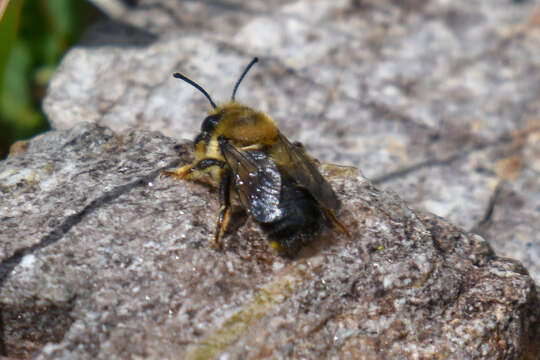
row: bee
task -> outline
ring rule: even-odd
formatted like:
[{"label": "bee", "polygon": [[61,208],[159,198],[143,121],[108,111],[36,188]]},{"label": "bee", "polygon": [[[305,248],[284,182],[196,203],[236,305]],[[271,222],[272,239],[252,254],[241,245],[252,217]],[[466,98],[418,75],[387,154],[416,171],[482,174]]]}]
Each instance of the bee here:
[{"label": "bee", "polygon": [[235,85],[229,102],[218,106],[201,86],[184,75],[179,73],[172,74],[176,78],[181,79],[199,90],[209,101],[212,108],[202,123],[200,132],[194,139],[194,162],[171,171],[164,171],[163,175],[175,178],[209,183],[218,188],[220,207],[213,239],[215,247],[220,247],[231,216],[231,192],[236,193],[243,208],[259,223],[269,236],[271,246],[281,252],[292,254],[296,253],[307,238],[317,232],[323,223],[331,224],[337,230],[348,235],[347,229],[337,218],[335,214],[340,206],[340,202],[331,186],[318,170],[315,160],[307,154],[304,147],[299,143],[291,143],[279,130],[273,119],[266,114],[236,102],[235,97],[240,83],[259,58],[254,58],[244,70]]}]

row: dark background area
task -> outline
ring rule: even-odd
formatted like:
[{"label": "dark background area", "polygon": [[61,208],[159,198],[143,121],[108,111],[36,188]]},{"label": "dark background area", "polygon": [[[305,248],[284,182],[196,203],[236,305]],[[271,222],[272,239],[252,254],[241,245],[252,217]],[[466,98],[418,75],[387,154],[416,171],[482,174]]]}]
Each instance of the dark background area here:
[{"label": "dark background area", "polygon": [[88,26],[104,15],[89,1],[75,0],[10,0],[0,22],[0,159],[7,155],[10,145],[16,141],[29,138],[49,128],[47,120],[41,109],[41,101],[46,92],[47,85],[64,52],[77,41]]}]

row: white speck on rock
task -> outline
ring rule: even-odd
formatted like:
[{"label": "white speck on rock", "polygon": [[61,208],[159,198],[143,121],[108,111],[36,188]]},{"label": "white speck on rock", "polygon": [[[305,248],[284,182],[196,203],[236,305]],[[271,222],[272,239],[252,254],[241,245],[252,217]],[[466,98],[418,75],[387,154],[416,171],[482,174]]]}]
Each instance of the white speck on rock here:
[{"label": "white speck on rock", "polygon": [[35,263],[37,259],[35,255],[31,254],[28,254],[23,257],[19,265],[20,266],[27,269],[33,268]]}]

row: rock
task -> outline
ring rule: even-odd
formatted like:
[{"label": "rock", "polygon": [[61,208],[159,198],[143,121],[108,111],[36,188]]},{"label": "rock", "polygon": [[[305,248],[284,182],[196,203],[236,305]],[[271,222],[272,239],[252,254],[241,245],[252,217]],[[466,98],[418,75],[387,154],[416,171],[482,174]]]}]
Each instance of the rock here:
[{"label": "rock", "polygon": [[0,162],[0,260],[1,348],[3,356],[43,359],[176,358],[190,359],[219,358],[479,358],[533,359],[539,351],[540,301],[535,283],[520,263],[496,256],[487,241],[428,213],[412,210],[395,193],[378,189],[360,174],[351,176],[324,165],[322,169],[343,202],[340,218],[353,234],[349,239],[327,229],[294,259],[280,257],[269,246],[259,226],[237,210],[223,250],[213,250],[210,242],[218,208],[217,192],[199,184],[158,177],[162,170],[190,160],[190,142],[175,143],[161,134],[138,130],[117,133],[95,124],[81,123],[69,130],[51,131],[28,142],[26,151]]},{"label": "rock", "polygon": [[394,189],[414,208],[435,213],[468,230],[481,234],[492,244],[498,254],[521,260],[540,284],[540,189],[538,181],[540,142],[540,106],[539,37],[540,11],[534,1],[495,0],[479,4],[466,1],[322,1],[178,2],[174,0],[140,0],[139,6],[122,16],[123,23],[97,24],[81,45],[70,50],[50,86],[44,106],[54,129],[68,129],[78,122],[95,122],[117,131],[132,128],[156,130],[178,139],[194,137],[209,104],[197,90],[170,76],[175,71],[183,72],[207,88],[216,101],[229,99],[234,82],[253,55],[262,58],[239,89],[238,99],[271,114],[289,138],[304,142],[312,154],[323,161],[358,166],[378,187]]}]

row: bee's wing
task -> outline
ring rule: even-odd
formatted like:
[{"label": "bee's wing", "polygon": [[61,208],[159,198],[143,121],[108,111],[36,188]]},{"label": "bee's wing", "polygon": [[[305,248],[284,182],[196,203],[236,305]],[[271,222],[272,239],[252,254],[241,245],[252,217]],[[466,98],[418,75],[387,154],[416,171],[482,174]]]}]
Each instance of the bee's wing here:
[{"label": "bee's wing", "polygon": [[256,151],[243,151],[238,149],[227,141],[222,139],[219,144],[222,153],[226,161],[232,172],[232,178],[235,190],[239,194],[240,201],[246,210],[259,222],[268,223],[275,221],[281,217],[282,213],[280,206],[280,196],[282,180],[280,172],[273,160],[264,153]]},{"label": "bee's wing", "polygon": [[282,165],[290,176],[301,186],[305,188],[321,205],[331,210],[337,210],[341,204],[331,186],[321,174],[311,158],[304,151],[302,147],[292,144],[283,134],[279,133],[279,140],[274,146],[281,147],[277,150],[283,155],[288,156],[289,160]]}]

